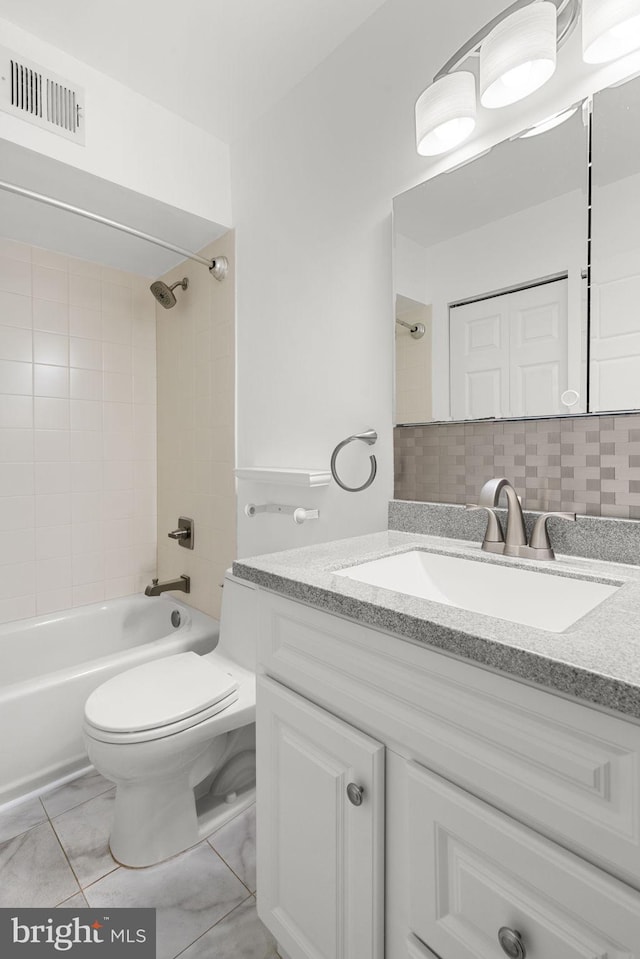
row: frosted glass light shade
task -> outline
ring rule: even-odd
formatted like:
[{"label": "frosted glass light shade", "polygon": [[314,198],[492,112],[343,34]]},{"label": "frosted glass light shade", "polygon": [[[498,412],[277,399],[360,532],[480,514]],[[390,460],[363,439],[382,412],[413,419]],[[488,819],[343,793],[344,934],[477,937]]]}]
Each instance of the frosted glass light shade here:
[{"label": "frosted glass light shade", "polygon": [[542,86],[554,74],[556,63],[557,14],[555,4],[547,1],[533,3],[517,11],[498,23],[482,43],[480,50],[480,97],[482,105],[487,108],[498,108],[518,101]]},{"label": "frosted glass light shade", "polygon": [[640,47],[640,0],[583,0],[582,19],[583,41],[583,57],[586,63],[599,63],[611,61]]},{"label": "frosted glass light shade", "polygon": [[471,72],[462,71],[443,76],[424,91],[415,104],[417,150],[420,155],[431,156],[443,153],[461,143],[469,136],[475,127],[476,107],[475,77]]}]

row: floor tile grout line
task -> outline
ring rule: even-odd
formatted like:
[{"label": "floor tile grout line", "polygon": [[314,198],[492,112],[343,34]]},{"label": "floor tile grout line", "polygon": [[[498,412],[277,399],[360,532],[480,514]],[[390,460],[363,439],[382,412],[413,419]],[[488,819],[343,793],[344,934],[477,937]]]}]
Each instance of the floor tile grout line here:
[{"label": "floor tile grout line", "polygon": [[46,814],[50,821],[68,813],[91,801],[98,798],[111,790],[117,788],[112,783],[108,788],[101,792],[77,803],[60,812],[59,812],[52,816],[48,812],[41,797],[39,797]]},{"label": "floor tile grout line", "polygon": [[[4,840],[0,840],[0,846],[12,841],[22,836],[41,825],[47,822],[49,818],[43,804],[40,796],[33,797],[38,800],[42,809],[44,818],[35,823],[18,833]],[[19,809],[29,801],[25,799],[23,802],[17,802],[11,809]]]},{"label": "floor tile grout line", "polygon": [[47,817],[39,822],[36,823],[19,833],[5,840],[0,840],[0,847],[6,844],[14,841],[22,837],[28,833],[37,828],[50,822]]},{"label": "floor tile grout line", "polygon": [[79,803],[60,813],[53,818],[48,814],[43,802],[42,804],[48,821],[52,828],[60,846],[79,887],[79,891],[83,894],[86,902],[86,896],[84,896],[84,890],[117,870],[121,865],[115,862],[114,867],[88,884],[83,886],[81,881],[74,868],[64,846],[63,842],[56,829],[55,821],[75,809],[87,803],[104,795],[114,787],[110,786],[107,790]]},{"label": "floor tile grout line", "polygon": [[108,876],[112,875],[119,870],[127,868],[118,863],[116,863],[115,867],[108,872],[104,874],[104,875],[93,880],[89,883],[81,888],[83,895],[86,890],[90,889],[96,884],[101,881]]},{"label": "floor tile grout line", "polygon": [[84,890],[88,888],[95,883],[121,868],[119,864],[114,862],[115,863],[114,868],[111,869],[85,886],[82,885],[81,881],[76,872],[66,851],[62,841],[55,828],[53,821],[49,821],[58,842],[73,874],[79,886],[79,890],[84,894]]},{"label": "floor tile grout line", "polygon": [[65,902],[67,902],[71,899],[76,897],[81,894],[86,904],[86,898],[82,889],[79,892],[56,904],[54,908],[59,908],[64,906]]},{"label": "floor tile grout line", "polygon": [[59,836],[52,821],[50,819],[48,823],[51,828],[56,839],[61,849],[67,863],[78,886],[78,891],[82,891],[82,887],[78,877],[75,871]]},{"label": "floor tile grout line", "polygon": [[219,924],[230,916],[250,899],[255,898],[252,893],[243,899],[243,900],[222,916],[206,930],[200,935],[186,946],[180,952],[175,954],[171,959],[177,959],[196,943],[206,935]]},{"label": "floor tile grout line", "polygon": [[227,867],[232,873],[248,890],[251,895],[255,895],[255,891],[251,890],[247,884],[235,871],[232,867],[216,849],[212,845],[210,841],[206,840],[207,843],[213,851]]},{"label": "floor tile grout line", "polygon": [[87,889],[89,889],[97,883],[111,875],[124,867],[114,860],[114,867],[107,872],[100,876],[96,879],[92,879],[90,883],[89,881],[86,886],[81,886],[83,893]]}]

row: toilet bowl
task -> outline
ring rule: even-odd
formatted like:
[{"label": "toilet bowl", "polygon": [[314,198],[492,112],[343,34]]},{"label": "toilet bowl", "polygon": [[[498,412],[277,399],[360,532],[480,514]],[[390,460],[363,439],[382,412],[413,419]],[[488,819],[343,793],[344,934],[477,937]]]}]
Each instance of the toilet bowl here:
[{"label": "toilet bowl", "polygon": [[110,836],[110,849],[117,862],[138,868],[160,862],[193,845],[248,806],[255,799],[255,730],[256,588],[227,572],[225,576],[219,642],[213,651],[205,655],[188,652],[167,657],[127,670],[98,687],[86,701],[83,733],[89,757],[98,772],[116,784],[114,824]]}]

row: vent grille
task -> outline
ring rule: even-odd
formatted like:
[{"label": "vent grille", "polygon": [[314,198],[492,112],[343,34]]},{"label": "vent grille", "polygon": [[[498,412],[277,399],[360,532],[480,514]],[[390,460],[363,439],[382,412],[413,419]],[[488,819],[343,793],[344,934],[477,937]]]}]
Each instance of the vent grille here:
[{"label": "vent grille", "polygon": [[76,85],[17,56],[9,51],[0,48],[0,108],[7,112],[20,117],[76,142],[84,143],[84,120],[83,109],[84,91]]}]

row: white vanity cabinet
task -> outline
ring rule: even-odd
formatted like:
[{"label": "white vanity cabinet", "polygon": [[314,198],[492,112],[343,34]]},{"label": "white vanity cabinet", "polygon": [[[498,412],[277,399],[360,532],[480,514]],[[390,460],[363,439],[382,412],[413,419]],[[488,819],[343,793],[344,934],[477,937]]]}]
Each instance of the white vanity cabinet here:
[{"label": "white vanity cabinet", "polygon": [[[261,590],[258,705],[258,911],[291,959],[500,959],[640,959],[640,726],[392,635]],[[349,781],[364,787],[362,806],[353,807],[345,794]],[[384,808],[384,907],[381,892],[383,804]],[[379,928],[383,914],[385,927],[383,947]],[[384,746],[385,788],[381,782]]]},{"label": "white vanity cabinet", "polygon": [[257,809],[257,831],[260,837],[258,868],[261,913],[278,941],[292,959],[381,959],[384,955],[383,926],[384,892],[384,746],[268,678],[258,678],[257,743],[257,775],[261,797]]}]

